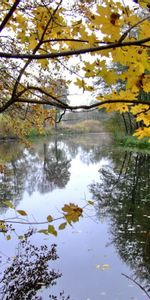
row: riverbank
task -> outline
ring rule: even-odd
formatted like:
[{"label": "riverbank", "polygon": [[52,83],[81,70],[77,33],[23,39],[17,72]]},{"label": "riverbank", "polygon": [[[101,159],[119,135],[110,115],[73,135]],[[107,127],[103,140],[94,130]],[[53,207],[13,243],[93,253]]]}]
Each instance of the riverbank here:
[{"label": "riverbank", "polygon": [[[101,133],[103,137],[103,140],[108,140],[108,136],[115,144],[125,148],[131,148],[150,151],[150,142],[148,142],[148,139],[144,139],[140,140],[133,136],[124,134],[124,131],[122,130],[117,129],[109,124],[108,120],[103,122],[98,120],[86,120],[73,124],[61,123],[57,124],[57,128],[51,127],[49,127],[43,130],[43,132],[39,132],[36,128],[32,128],[29,133],[26,137],[27,140],[32,142],[33,140],[44,137],[43,138],[54,135],[73,135],[93,133]],[[15,141],[19,139],[17,136],[8,135],[8,136],[4,135],[6,136],[0,136],[0,142],[11,141]]]},{"label": "riverbank", "polygon": [[150,151],[150,143],[148,138],[139,139],[134,136],[130,135],[126,135],[122,133],[114,132],[113,134],[113,138],[114,142],[118,145],[118,144],[123,147],[126,148],[131,148],[143,150],[147,150]]}]

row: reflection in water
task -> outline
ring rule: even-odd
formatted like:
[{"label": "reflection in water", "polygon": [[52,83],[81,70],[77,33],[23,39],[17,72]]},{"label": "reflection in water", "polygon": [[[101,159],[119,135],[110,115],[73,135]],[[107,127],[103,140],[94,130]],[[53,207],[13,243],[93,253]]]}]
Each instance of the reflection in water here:
[{"label": "reflection in water", "polygon": [[44,185],[46,181],[47,182],[51,182],[51,191],[57,187],[60,188],[66,187],[65,186],[69,180],[70,176],[69,167],[70,169],[70,162],[67,158],[66,154],[65,154],[64,150],[59,148],[58,145],[57,141],[55,139],[55,145],[50,148],[49,149],[47,144],[44,144],[44,156],[43,173]]},{"label": "reflection in water", "polygon": [[[83,179],[89,177],[93,164],[96,171],[100,166],[104,166],[99,170],[100,177],[98,182],[90,184],[90,192],[96,201],[95,208],[99,219],[105,218],[110,224],[110,231],[113,244],[122,260],[133,270],[134,278],[149,290],[150,274],[150,189],[149,185],[150,179],[150,156],[147,154],[127,152],[123,152],[119,149],[109,147],[101,147],[100,140],[100,136],[93,136],[89,135],[88,137],[58,138],[48,141],[40,142],[27,149],[20,145],[0,145],[0,157],[3,158],[0,163],[4,163],[4,170],[0,175],[0,213],[3,213],[6,208],[4,204],[4,200],[11,200],[16,207],[22,199],[25,190],[30,196],[35,192],[39,192],[36,196],[42,194],[50,193],[56,189],[61,190],[60,199],[65,200],[67,194],[63,193],[70,179],[74,178],[79,185],[85,184]],[[17,256],[6,270],[2,282],[3,287],[2,291],[8,298],[3,297],[3,299],[13,299],[11,295],[11,288],[15,280],[18,281],[19,276],[25,276],[27,284],[16,288],[15,293],[24,292],[33,294],[31,299],[41,299],[34,293],[44,285],[52,284],[61,274],[55,272],[54,280],[48,281],[50,279],[47,267],[50,253],[48,249],[36,247],[30,244],[26,244],[22,241],[20,244],[20,250],[21,256]],[[79,196],[83,191],[80,186],[76,187],[76,185],[70,184],[68,193],[70,198],[79,188]],[[43,262],[45,258],[45,271],[48,273],[40,273],[37,268],[40,266],[38,255],[41,255]],[[93,238],[94,234],[99,232],[94,222],[89,239]],[[80,264],[86,260],[86,253],[81,259]],[[66,265],[70,250],[69,248],[66,253]],[[63,300],[68,299],[62,294],[58,298]],[[86,233],[89,230],[87,218],[86,220]],[[74,173],[70,178],[72,167],[75,166]],[[95,236],[96,241],[98,245],[99,235]],[[55,296],[51,295],[49,299],[58,299]],[[71,266],[76,270],[77,264]],[[77,162],[82,169],[78,170]],[[89,250],[93,247],[89,242]],[[94,261],[92,267],[98,263]],[[54,196],[54,202],[50,205],[56,204]],[[84,175],[82,170],[86,170]],[[45,276],[43,279],[39,276]],[[87,296],[81,298],[87,299]],[[17,274],[19,269],[20,275]],[[80,229],[82,233],[82,225]],[[69,235],[69,243],[71,238]],[[33,290],[33,282],[35,286]],[[98,299],[94,297],[90,299]],[[85,264],[87,265],[88,258]]]},{"label": "reflection in water", "polygon": [[[99,145],[95,137],[95,144],[93,145],[90,137],[86,142],[78,139],[77,140],[67,139],[63,142],[56,137],[53,141],[41,143],[32,148],[24,149],[19,144],[7,143],[0,144],[0,157],[3,157],[3,162],[5,163],[4,172],[0,176],[0,195],[1,203],[7,199],[11,201],[16,205],[19,203],[25,189],[30,195],[34,192],[37,191],[43,194],[50,192],[57,188],[64,188],[70,179],[70,164],[71,158],[75,157],[80,149],[80,160],[87,164],[100,161],[101,153]],[[0,209],[4,209],[3,204]]]},{"label": "reflection in water", "polygon": [[28,169],[28,174],[27,185],[26,190],[31,194],[35,191],[37,191],[41,193],[47,193],[52,191],[57,188],[64,188],[68,181],[69,181],[70,175],[69,169],[70,167],[70,161],[67,156],[64,150],[60,147],[59,143],[56,138],[56,140],[52,143],[46,143],[42,144],[42,152],[41,150],[37,153],[35,153],[34,164],[32,162],[29,171]]},{"label": "reflection in water", "polygon": [[149,281],[150,283],[150,188],[149,184],[150,180],[150,157],[148,154],[136,153],[124,153],[124,156],[120,155],[116,150],[109,157],[108,163],[106,167],[99,170],[100,176],[100,182],[90,185],[90,189],[96,201],[97,216],[109,217],[111,221],[111,234],[113,238],[112,242],[113,242],[120,256],[134,271],[134,278],[138,279],[150,291]]},{"label": "reflection in water", "polygon": [[6,200],[12,200],[15,205],[17,205],[22,197],[25,187],[25,181],[27,176],[28,164],[27,158],[24,152],[23,146],[22,146],[18,143],[14,143],[10,142],[12,143],[4,143],[0,144],[0,164],[4,164],[4,168],[0,175],[0,202],[1,200],[0,210],[1,212],[5,210],[5,205],[4,207],[3,202]]},{"label": "reflection in water", "polygon": [[[8,155],[6,156],[5,163],[4,172],[0,176],[0,193],[1,203],[7,199],[13,202],[16,206],[22,198],[24,190],[28,191],[30,195],[35,191],[39,191],[41,193],[47,193],[57,188],[64,188],[69,180],[70,176],[69,167],[70,169],[70,161],[67,157],[66,153],[63,149],[59,147],[57,139],[54,143],[47,143],[42,144],[43,147],[42,152],[38,153],[32,149],[24,149],[18,155],[18,151],[14,151],[13,144],[7,145],[9,154],[9,162],[7,161]],[[0,146],[0,157],[5,157],[5,145]]]},{"label": "reflection in water", "polygon": [[[57,279],[62,276],[59,272],[49,268],[48,262],[58,259],[58,256],[56,250],[56,246],[57,245],[53,244],[50,249],[45,245],[38,247],[31,243],[29,238],[33,234],[33,230],[31,228],[25,235],[23,240],[19,242],[18,249],[18,253],[13,259],[8,262],[9,266],[5,269],[4,274],[0,281],[0,291],[1,299],[6,300],[20,300],[24,299],[33,300],[42,300],[42,297],[37,295],[38,290],[40,290],[43,286],[47,288],[56,284]],[[70,297],[65,298],[63,291],[59,296],[59,299],[65,300],[69,300]],[[53,295],[49,295],[49,299],[53,299],[57,300],[58,298]]]}]

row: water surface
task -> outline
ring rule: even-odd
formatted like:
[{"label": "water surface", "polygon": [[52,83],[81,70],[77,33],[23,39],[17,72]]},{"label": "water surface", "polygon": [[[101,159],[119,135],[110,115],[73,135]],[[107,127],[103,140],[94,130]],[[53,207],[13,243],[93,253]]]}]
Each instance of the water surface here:
[{"label": "water surface", "polygon": [[[37,298],[34,294],[31,299],[49,299],[50,294],[58,295],[63,289],[67,300],[67,295],[74,300],[96,300],[100,299],[115,300],[125,300],[129,299],[136,300],[149,299],[138,285],[121,274],[124,274],[132,278],[148,292],[150,280],[150,189],[149,185],[150,173],[150,156],[147,154],[124,150],[113,146],[110,141],[105,142],[105,136],[101,134],[90,135],[59,137],[36,141],[30,148],[26,148],[22,145],[13,143],[5,143],[0,145],[0,151],[1,163],[5,164],[4,171],[0,176],[0,189],[1,203],[0,207],[1,219],[14,217],[14,211],[3,204],[6,199],[12,201],[16,208],[25,210],[29,215],[23,219],[32,222],[46,221],[47,215],[60,216],[62,207],[66,203],[75,203],[82,207],[86,205],[88,200],[92,200],[95,204],[85,208],[84,217],[77,223],[59,232],[57,237],[37,233],[31,236],[31,244],[38,247],[46,244],[49,250],[53,242],[57,245],[57,253],[60,258],[49,262],[49,266],[63,274],[56,281],[56,285],[45,288],[42,282],[42,288],[37,293]],[[14,232],[11,232],[12,239],[7,242],[1,233],[1,276],[11,263],[13,257],[18,255],[19,242]],[[19,236],[28,230],[28,226],[12,224]],[[45,225],[39,225],[39,229],[45,228]],[[2,299],[8,299],[5,292]],[[60,221],[55,223],[56,229],[59,225]],[[31,252],[31,261],[35,255]],[[4,281],[0,283],[4,290]],[[9,256],[11,261],[6,262]],[[29,273],[29,277],[34,275]],[[59,295],[58,299],[62,299]]]}]

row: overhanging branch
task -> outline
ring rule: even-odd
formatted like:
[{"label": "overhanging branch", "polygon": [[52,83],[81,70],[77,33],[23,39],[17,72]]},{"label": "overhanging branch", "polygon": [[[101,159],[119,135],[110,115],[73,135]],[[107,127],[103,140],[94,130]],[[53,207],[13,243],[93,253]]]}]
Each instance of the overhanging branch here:
[{"label": "overhanging branch", "polygon": [[45,104],[50,106],[54,106],[59,108],[61,109],[72,110],[76,110],[83,109],[88,110],[105,105],[109,104],[120,103],[125,103],[131,105],[135,105],[133,104],[139,105],[137,104],[149,105],[150,108],[150,103],[149,101],[135,100],[116,100],[110,99],[112,100],[106,100],[101,102],[97,102],[93,104],[89,105],[81,105],[75,106],[69,105],[68,104],[66,108],[66,104],[62,103],[56,103],[53,101],[43,100],[31,99],[27,99],[21,98],[16,101],[16,102],[21,103],[39,104]]},{"label": "overhanging branch", "polygon": [[105,50],[112,49],[120,48],[130,46],[144,46],[145,43],[150,42],[150,37],[143,39],[134,41],[122,42],[116,42],[109,44],[96,47],[92,47],[88,48],[73,50],[59,52],[42,54],[26,54],[10,53],[0,52],[0,57],[2,58],[21,59],[30,59],[34,60],[47,59],[52,59],[60,57],[65,57],[77,55],[82,54],[98,52]]}]

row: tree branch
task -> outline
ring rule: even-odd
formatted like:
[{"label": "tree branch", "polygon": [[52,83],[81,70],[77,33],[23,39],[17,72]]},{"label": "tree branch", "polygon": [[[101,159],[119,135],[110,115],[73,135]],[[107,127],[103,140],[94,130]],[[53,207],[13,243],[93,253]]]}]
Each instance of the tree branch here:
[{"label": "tree branch", "polygon": [[58,120],[56,120],[56,123],[60,123],[61,119],[62,121],[63,114],[64,116],[66,111],[65,109],[62,113],[62,115],[61,113]]},{"label": "tree branch", "polygon": [[139,287],[141,287],[139,288],[143,290],[142,291],[146,294],[149,299],[150,299],[150,296],[146,290],[136,281],[127,275],[123,273],[122,274],[122,275],[134,283]]},{"label": "tree branch", "polygon": [[125,39],[132,29],[133,29],[137,26],[142,23],[146,20],[150,19],[150,16],[148,16],[139,21],[135,24],[125,31],[119,40],[119,44],[120,43]]},{"label": "tree branch", "polygon": [[116,42],[109,44],[101,46],[74,50],[65,51],[52,53],[42,54],[26,54],[10,53],[0,52],[0,57],[2,58],[21,59],[30,59],[35,60],[46,59],[51,59],[61,57],[65,57],[88,53],[99,52],[104,50],[120,48],[130,46],[145,46],[143,45],[147,42],[150,42],[150,37],[144,39],[133,41],[123,42]]},{"label": "tree branch", "polygon": [[[43,104],[59,108],[65,110],[63,109],[69,109],[69,106],[66,108],[66,104],[64,103],[60,103],[53,101],[47,100],[41,99],[43,100],[33,99],[20,98],[18,99],[14,102],[23,103],[38,104],[45,105]],[[1,109],[0,111],[1,113]]]},{"label": "tree branch", "polygon": [[[20,71],[19,75],[18,76],[14,85],[14,87],[12,93],[11,99],[6,103],[7,108],[8,107],[14,103],[15,101],[16,103],[16,95],[18,86],[25,71],[29,65],[32,61],[32,57],[31,59],[30,56]],[[47,30],[47,29],[52,21],[53,21],[53,18],[59,7],[62,1],[63,0],[60,0],[60,4],[59,2],[55,10],[54,11],[52,17],[50,14],[50,17],[46,24],[41,37],[38,43],[33,50],[33,51],[32,55],[34,56],[35,54],[39,49],[41,45]],[[0,111],[1,113],[1,109]]]},{"label": "tree branch", "polygon": [[79,105],[77,106],[67,105],[67,108],[65,103],[60,103],[51,102],[47,100],[28,99],[21,98],[20,98],[16,101],[19,102],[23,103],[40,104],[46,104],[51,106],[55,106],[62,109],[73,110],[83,109],[88,110],[98,107],[102,106],[103,105],[114,103],[127,103],[132,105],[133,104],[145,104],[150,106],[150,102],[149,101],[135,100],[106,100],[101,102],[97,102],[93,104],[89,105]]},{"label": "tree branch", "polygon": [[13,14],[19,4],[21,0],[16,0],[12,6],[8,13],[5,17],[0,25],[0,33],[2,31],[9,20]]},{"label": "tree branch", "polygon": [[[81,39],[65,38],[55,38],[53,39],[44,40],[42,43],[42,44],[46,43],[57,42],[70,42],[85,43],[90,43],[88,42],[90,41]],[[98,41],[98,40],[93,43],[95,44],[111,44],[114,42],[110,42]]]},{"label": "tree branch", "polygon": [[68,105],[68,104],[65,103],[60,100],[56,97],[43,90],[42,88],[32,86],[28,86],[29,91],[30,89],[33,90],[38,91],[43,94],[51,98],[55,101],[59,103],[60,103],[60,105],[66,106],[67,109]]}]

